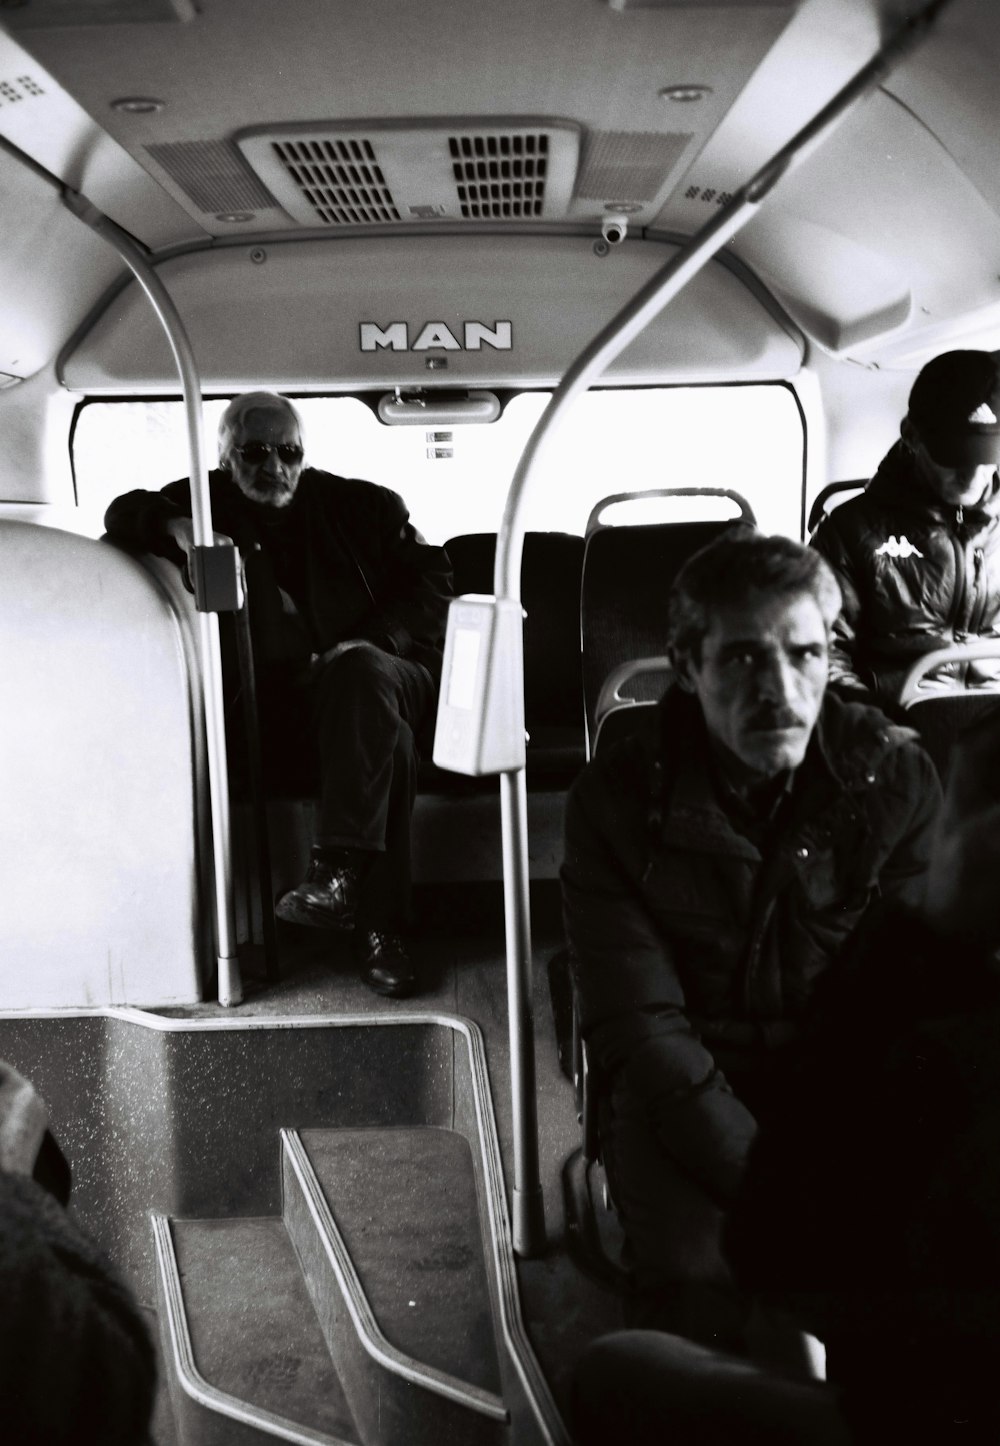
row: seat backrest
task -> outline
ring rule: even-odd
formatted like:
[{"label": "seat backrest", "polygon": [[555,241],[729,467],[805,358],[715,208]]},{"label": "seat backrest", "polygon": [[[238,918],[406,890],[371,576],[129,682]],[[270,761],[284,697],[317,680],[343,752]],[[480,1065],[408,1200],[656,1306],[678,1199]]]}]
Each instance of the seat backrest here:
[{"label": "seat backrest", "polygon": [[952,754],[960,747],[963,733],[975,723],[986,720],[988,715],[995,714],[995,725],[1000,730],[1000,693],[984,691],[946,692],[914,700],[906,710],[906,722],[917,730],[923,745],[936,767],[940,777],[944,780]]},{"label": "seat backrest", "polygon": [[[580,728],[582,737],[579,603],[584,545],[581,537],[557,532],[528,532],[524,539],[522,567],[522,602],[527,615],[524,630],[525,706],[527,729],[560,726]],[[496,533],[458,535],[444,544],[453,565],[455,594],[493,594]]]},{"label": "seat backrest", "polygon": [[0,757],[3,761],[3,804],[0,808],[0,877],[3,881],[4,949],[0,964],[0,1000],[4,1009],[181,1004],[200,1000],[206,965],[204,861],[210,857],[194,617],[173,566],[154,558],[152,568],[103,541],[0,516],[0,662],[6,706],[0,712]]},{"label": "seat backrest", "polygon": [[[598,700],[609,673],[623,664],[666,653],[666,601],[672,581],[686,559],[738,523],[755,524],[754,512],[744,497],[730,489],[683,487],[611,494],[593,507],[587,526],[581,594],[581,628],[583,677],[588,753],[592,752],[596,737]],[[695,520],[608,524],[610,512],[660,515],[678,508],[689,514],[694,509],[724,514]],[[663,672],[643,672],[633,680],[627,696],[637,701],[653,701],[661,695],[667,679]]]},{"label": "seat backrest", "polygon": [[[583,677],[588,736],[591,746],[596,734],[596,708],[602,686],[610,671],[625,662],[666,653],[666,600],[674,577],[687,559],[734,524],[732,519],[722,520],[599,528],[587,538],[581,598]],[[631,696],[640,701],[656,699],[662,692],[665,678],[654,673],[638,677]]]},{"label": "seat backrest", "polygon": [[907,722],[920,733],[922,743],[934,762],[940,775],[944,778],[951,753],[959,743],[964,730],[997,711],[996,725],[1000,728],[1000,684],[964,689],[955,683],[932,676],[944,665],[973,663],[978,660],[1000,663],[1000,637],[955,644],[930,652],[915,660],[903,682],[899,697],[899,706],[905,713]]}]

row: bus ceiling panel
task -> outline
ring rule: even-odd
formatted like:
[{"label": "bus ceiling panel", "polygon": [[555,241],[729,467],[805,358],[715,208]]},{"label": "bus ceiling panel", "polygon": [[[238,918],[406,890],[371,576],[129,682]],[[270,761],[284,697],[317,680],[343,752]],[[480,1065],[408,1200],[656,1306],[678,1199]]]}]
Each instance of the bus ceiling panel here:
[{"label": "bus ceiling panel", "polygon": [[54,188],[10,155],[0,149],[0,319],[0,373],[19,378],[31,376],[55,357],[67,338],[121,272],[119,258],[67,212]]},{"label": "bus ceiling panel", "polygon": [[[229,390],[262,384],[309,389],[488,384],[508,386],[552,385],[597,333],[677,249],[666,244],[628,242],[598,256],[591,238],[474,235],[271,242],[268,246],[219,248],[174,256],[158,268],[189,331],[205,389]],[[608,376],[631,384],[787,378],[796,375],[804,355],[800,336],[729,268],[717,263],[703,270],[619,358]],[[160,328],[139,288],[132,284],[104,310],[59,367],[64,386],[89,393],[170,392],[177,390],[176,372]]]},{"label": "bus ceiling panel", "polygon": [[[706,142],[788,23],[796,0],[691,0],[619,10],[594,0],[424,0],[418,5],[382,0],[351,6],[308,0],[211,0],[187,23],[168,23],[171,0],[133,0],[134,19],[162,22],[123,24],[129,0],[36,0],[5,14],[26,48],[124,150],[212,235],[251,225],[258,231],[342,221],[336,214],[297,216],[303,199],[295,186],[289,212],[274,203],[287,178],[269,137],[310,126],[335,150],[337,129],[374,130],[393,173],[402,165],[403,221],[461,215],[437,194],[453,176],[418,151],[417,132],[445,120],[483,131],[520,115],[567,121],[581,140],[559,219],[598,220],[606,207],[626,205],[641,223],[652,221],[675,182]],[[248,155],[244,132],[258,131],[257,154]],[[87,23],[54,25],[56,15],[82,17]],[[390,148],[395,125],[403,152]]]},{"label": "bus ceiling panel", "polygon": [[892,97],[878,92],[857,109],[821,151],[783,180],[768,203],[735,242],[734,250],[758,272],[809,336],[832,353],[876,361],[899,341],[912,353],[922,331],[967,326],[966,317],[1000,307],[1000,217],[939,141]]},{"label": "bus ceiling panel", "polygon": [[[63,184],[88,196],[103,212],[150,247],[157,248],[203,240],[206,234],[163,188],[14,37],[0,28],[0,136]],[[17,12],[4,10],[5,17]]]},{"label": "bus ceiling panel", "polygon": [[932,44],[919,49],[906,65],[888,79],[886,89],[936,136],[995,211],[1000,212],[1000,172],[996,158],[996,138],[1000,122],[1000,96],[996,82],[1000,65],[1000,15],[995,0],[957,0],[942,16]]},{"label": "bus ceiling panel", "polygon": [[658,229],[694,232],[805,125],[876,53],[885,37],[880,13],[891,8],[881,0],[804,0],[792,18],[671,195],[656,221]]}]

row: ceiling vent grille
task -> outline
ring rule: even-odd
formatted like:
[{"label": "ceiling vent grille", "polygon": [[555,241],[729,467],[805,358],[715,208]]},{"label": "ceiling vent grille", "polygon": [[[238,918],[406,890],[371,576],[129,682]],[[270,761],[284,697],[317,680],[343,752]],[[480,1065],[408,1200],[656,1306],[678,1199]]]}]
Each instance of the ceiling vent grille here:
[{"label": "ceiling vent grille", "polygon": [[533,218],[542,217],[548,165],[549,139],[546,133],[495,134],[450,135],[448,142],[462,215],[467,219],[490,219]]},{"label": "ceiling vent grille", "polygon": [[627,132],[594,132],[589,139],[577,188],[578,198],[605,201],[618,199],[624,202],[644,203],[653,201],[660,193],[693,137],[691,133]]},{"label": "ceiling vent grille", "polygon": [[484,127],[466,119],[412,125],[328,123],[324,125],[255,128],[234,138],[248,165],[290,216],[304,225],[410,224],[421,221],[470,220],[564,219],[568,214],[579,155],[578,128],[561,122],[520,119]]},{"label": "ceiling vent grille", "polygon": [[147,147],[147,152],[185,193],[199,210],[208,213],[276,208],[277,201],[248,166],[237,148],[227,141],[162,142]]},{"label": "ceiling vent grille", "polygon": [[273,151],[303,197],[324,224],[357,224],[398,221],[401,217],[377,161],[371,141],[365,138],[274,142]]}]

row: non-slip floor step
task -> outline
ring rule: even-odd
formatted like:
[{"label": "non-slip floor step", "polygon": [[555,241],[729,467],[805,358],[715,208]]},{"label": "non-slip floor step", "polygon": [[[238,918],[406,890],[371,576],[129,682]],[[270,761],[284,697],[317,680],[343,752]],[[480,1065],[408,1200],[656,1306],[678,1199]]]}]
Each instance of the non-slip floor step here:
[{"label": "non-slip floor step", "polygon": [[301,1139],[348,1250],[375,1317],[385,1337],[403,1353],[482,1389],[500,1394],[502,1388],[493,1331],[472,1156],[466,1138],[451,1130],[429,1127],[301,1130]]},{"label": "non-slip floor step", "polygon": [[171,1227],[195,1361],[199,1372],[212,1386],[248,1403],[344,1442],[357,1442],[358,1435],[289,1238],[280,1219],[174,1220]]}]

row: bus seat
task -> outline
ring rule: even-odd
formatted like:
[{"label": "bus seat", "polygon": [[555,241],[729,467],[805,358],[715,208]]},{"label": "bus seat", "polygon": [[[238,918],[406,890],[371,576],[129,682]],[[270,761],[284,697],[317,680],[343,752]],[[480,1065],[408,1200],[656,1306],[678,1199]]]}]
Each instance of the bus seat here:
[{"label": "bus seat", "polygon": [[6,945],[0,967],[0,1010],[191,1003],[202,998],[202,963],[209,955],[201,907],[207,823],[198,803],[204,774],[197,675],[192,665],[195,637],[162,581],[133,557],[102,541],[0,515],[0,653],[6,703],[0,715],[0,753],[3,781],[0,827]]},{"label": "bus seat", "polygon": [[[867,479],[834,481],[824,486],[814,500],[810,509],[807,522],[807,536],[811,537],[825,517],[839,505],[850,498],[863,492],[867,485]],[[833,497],[839,497],[838,503],[833,501]]]},{"label": "bus seat", "polygon": [[923,745],[935,764],[940,776],[944,779],[951,753],[959,742],[964,730],[993,712],[997,713],[996,723],[1000,728],[1000,682],[981,687],[964,689],[954,684],[931,682],[926,676],[945,663],[990,659],[1000,663],[1000,638],[954,645],[925,654],[914,662],[904,680],[899,698],[899,706],[905,715],[906,722],[918,731]]},{"label": "bus seat", "polygon": [[[582,661],[588,750],[591,754],[596,740],[598,699],[611,671],[631,660],[665,655],[665,601],[673,578],[687,558],[738,522],[755,523],[754,514],[745,499],[726,489],[679,488],[611,495],[593,509],[587,526],[581,592]],[[731,514],[727,517],[689,521],[610,524],[602,519],[610,508],[662,499],[696,499],[696,505],[709,498],[724,498]],[[654,701],[663,692],[664,676],[651,670],[635,678],[631,696],[637,701]]]},{"label": "bus seat", "polygon": [[[524,629],[525,717],[528,738],[526,770],[529,786],[565,786],[584,764],[585,754],[581,702],[583,691],[580,652],[579,606],[584,544],[581,537],[559,532],[528,532],[524,539],[522,567],[522,600],[526,614]],[[444,544],[453,565],[455,594],[477,593],[493,595],[496,533],[476,533],[456,536]]]},{"label": "bus seat", "polygon": [[667,688],[672,674],[672,663],[667,655],[630,660],[615,667],[607,676],[601,688],[595,707],[595,723],[594,752],[631,733]]}]

